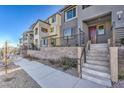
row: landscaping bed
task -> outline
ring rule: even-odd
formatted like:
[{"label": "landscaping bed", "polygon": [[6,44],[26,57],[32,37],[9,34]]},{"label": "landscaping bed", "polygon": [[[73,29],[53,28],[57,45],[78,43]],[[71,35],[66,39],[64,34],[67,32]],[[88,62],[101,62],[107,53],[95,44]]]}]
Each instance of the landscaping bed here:
[{"label": "landscaping bed", "polygon": [[27,73],[18,66],[13,63],[10,63],[7,68],[7,74],[5,74],[5,67],[1,65],[0,68],[0,88],[40,88],[40,87]]},{"label": "landscaping bed", "polygon": [[77,66],[77,62],[78,64],[77,59],[70,58],[66,57],[63,57],[60,59],[53,60],[49,59],[41,59],[33,57],[33,58],[29,56],[28,56],[25,58],[31,61],[36,61],[43,64],[47,65],[51,67],[59,70],[74,76],[78,77]]}]

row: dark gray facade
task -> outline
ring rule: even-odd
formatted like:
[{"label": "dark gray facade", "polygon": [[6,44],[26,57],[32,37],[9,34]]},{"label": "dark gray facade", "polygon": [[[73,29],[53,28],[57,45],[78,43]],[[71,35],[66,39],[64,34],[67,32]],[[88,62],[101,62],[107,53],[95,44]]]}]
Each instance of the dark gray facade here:
[{"label": "dark gray facade", "polygon": [[[85,42],[86,42],[92,38],[88,35],[90,34],[89,27],[96,25],[96,39],[95,43],[107,43],[107,41],[110,37],[112,39],[112,43],[115,45],[119,44],[122,37],[123,39],[124,37],[124,5],[93,5],[83,8],[82,5],[77,5],[79,6],[74,6],[76,9],[77,14],[76,18],[66,22],[65,17],[65,12],[69,10],[70,8],[71,7],[72,9],[72,6],[69,7],[67,7],[61,11],[61,37],[65,36],[63,34],[64,29],[71,27],[75,29],[75,31],[74,33],[78,35],[75,39],[70,42],[72,42],[79,45],[81,44],[81,40],[82,36]],[[104,27],[104,33],[103,35],[99,35],[98,33],[99,29],[98,28],[102,23]],[[61,39],[62,44],[66,44],[63,39],[62,41]],[[82,31],[84,33],[80,35],[79,35]]]},{"label": "dark gray facade", "polygon": [[[118,42],[120,42],[120,38],[124,37],[124,33],[123,35],[124,31],[123,32],[124,24],[124,6],[122,5],[96,5],[90,6],[84,9],[83,10],[81,5],[79,5],[78,8],[78,28],[80,28],[84,31],[85,31],[87,35],[86,37],[87,41],[89,39],[88,36],[88,31],[87,27],[88,25],[84,22],[88,20],[97,18],[99,20],[98,18],[105,15],[110,14],[111,14],[111,19],[110,17],[111,22],[111,26],[110,24],[108,28],[110,29],[106,32],[108,32],[108,36],[107,34],[106,37],[100,38],[97,40],[102,40],[106,38],[108,38],[106,39],[110,38],[110,34],[112,31],[112,35],[113,43],[116,44]],[[117,33],[122,33],[120,34],[115,34]],[[121,16],[120,20],[119,17],[119,16]]]}]

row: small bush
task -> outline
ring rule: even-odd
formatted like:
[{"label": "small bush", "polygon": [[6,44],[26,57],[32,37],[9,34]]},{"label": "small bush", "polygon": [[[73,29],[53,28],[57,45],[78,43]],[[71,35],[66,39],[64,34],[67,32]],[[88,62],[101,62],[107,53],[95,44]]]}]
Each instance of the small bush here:
[{"label": "small bush", "polygon": [[57,65],[55,66],[62,67],[64,71],[65,70],[72,68],[77,68],[77,60],[72,58],[64,57],[60,58],[62,59],[53,60],[49,60],[49,62],[53,65]]},{"label": "small bush", "polygon": [[121,39],[121,44],[124,45],[124,38]]},{"label": "small bush", "polygon": [[50,58],[49,62],[53,65],[58,64],[58,61],[56,60],[51,60]]},{"label": "small bush", "polygon": [[77,66],[77,60],[75,59],[70,58],[66,57],[61,58],[61,61],[59,63],[61,64],[59,65],[63,67],[63,70],[65,70],[69,69],[73,67],[76,68]]},{"label": "small bush", "polygon": [[121,71],[119,74],[119,79],[124,80],[124,71]]},{"label": "small bush", "polygon": [[39,60],[39,58],[29,55],[28,55],[25,57],[23,58],[27,58],[27,59],[32,61],[33,60]]}]

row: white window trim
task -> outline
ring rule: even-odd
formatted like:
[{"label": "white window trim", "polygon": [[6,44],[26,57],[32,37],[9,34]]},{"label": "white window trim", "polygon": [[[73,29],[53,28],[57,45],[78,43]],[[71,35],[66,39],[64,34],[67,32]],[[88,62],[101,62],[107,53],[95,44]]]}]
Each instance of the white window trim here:
[{"label": "white window trim", "polygon": [[[71,21],[72,20],[76,18],[77,18],[77,6],[75,7],[70,9],[66,11],[64,15],[65,17],[65,22]],[[67,19],[67,12],[75,8],[76,8],[76,16],[69,19]]]}]

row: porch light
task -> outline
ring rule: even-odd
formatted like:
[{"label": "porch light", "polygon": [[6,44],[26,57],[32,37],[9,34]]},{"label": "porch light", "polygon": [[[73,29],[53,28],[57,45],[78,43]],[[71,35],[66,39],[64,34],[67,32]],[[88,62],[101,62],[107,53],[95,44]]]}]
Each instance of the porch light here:
[{"label": "porch light", "polygon": [[118,11],[117,14],[118,20],[121,20],[123,11]]}]

